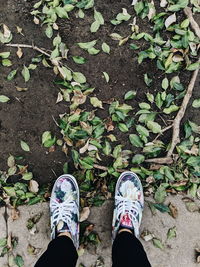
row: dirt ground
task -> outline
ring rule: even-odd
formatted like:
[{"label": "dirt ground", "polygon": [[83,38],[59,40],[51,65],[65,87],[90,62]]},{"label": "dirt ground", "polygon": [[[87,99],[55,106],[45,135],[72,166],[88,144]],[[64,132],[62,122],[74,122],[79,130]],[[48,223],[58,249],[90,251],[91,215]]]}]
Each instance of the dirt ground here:
[{"label": "dirt ground", "polygon": [[[34,172],[36,180],[45,183],[50,181],[62,173],[63,164],[69,160],[58,147],[54,153],[47,153],[47,149],[43,148],[41,144],[41,137],[43,132],[49,130],[59,138],[61,136],[58,128],[52,118],[52,116],[58,119],[58,115],[66,112],[68,108],[67,103],[63,102],[56,104],[57,95],[59,91],[59,87],[53,83],[55,76],[52,69],[46,68],[41,65],[35,70],[31,72],[31,78],[29,82],[25,84],[21,75],[17,75],[17,78],[10,82],[5,79],[11,69],[22,68],[23,64],[30,64],[31,58],[38,54],[30,49],[23,49],[24,56],[19,60],[16,56],[16,49],[7,49],[12,51],[12,58],[13,66],[9,68],[0,66],[0,94],[4,94],[10,97],[11,101],[5,105],[0,105],[0,169],[6,169],[6,160],[11,152],[15,156],[23,155],[24,159],[23,163],[28,161],[30,168]],[[112,40],[109,36],[115,29],[114,25],[102,26],[100,30],[92,36],[89,29],[92,21],[92,11],[88,11],[84,20],[77,19],[72,15],[70,20],[60,20],[58,24],[60,28],[59,31],[63,40],[69,48],[69,66],[77,71],[84,73],[90,85],[96,88],[95,93],[100,100],[107,102],[114,98],[119,101],[123,98],[125,93],[130,90],[135,90],[138,92],[136,98],[128,102],[137,110],[139,102],[143,101],[148,90],[144,82],[143,75],[146,73],[153,78],[153,90],[157,91],[160,87],[159,79],[162,79],[161,74],[155,67],[153,62],[147,61],[140,65],[136,64],[137,58],[135,52],[129,48],[130,41],[126,45],[119,47],[117,42]],[[51,49],[51,42],[45,35],[41,27],[34,24],[30,12],[35,1],[13,0],[1,0],[0,9],[0,23],[5,23],[14,34],[13,43],[35,44],[46,49]],[[107,1],[99,0],[95,2],[96,7],[103,15],[106,22],[113,18],[123,8],[127,8],[131,15],[134,11],[130,6],[130,0],[114,1]],[[93,57],[76,46],[76,42],[87,42],[96,39],[104,41],[111,46],[111,56],[101,53]],[[185,119],[192,119],[195,123],[200,123],[200,119],[198,113],[189,106]],[[83,65],[78,65],[72,62],[72,56],[82,56],[88,59],[87,63]],[[124,36],[128,35],[128,22],[119,25],[116,31]],[[121,142],[128,149],[132,149],[123,134],[116,129],[116,134]],[[20,147],[20,140],[26,141],[30,145],[31,153],[25,153]],[[180,74],[181,81],[186,87],[189,81],[189,74],[184,72]],[[110,75],[110,84],[106,83],[102,73],[105,71]],[[28,87],[28,91],[24,92],[17,92],[14,86],[24,87]],[[108,109],[96,113],[105,119],[108,115]],[[24,37],[16,33],[16,25],[23,28]],[[143,31],[149,26],[141,21],[137,22]],[[200,97],[197,85],[194,94],[195,98]],[[165,140],[169,140],[171,134],[168,132],[165,136]],[[0,51],[5,51],[4,47],[0,46]],[[167,115],[163,120],[168,119]]]}]

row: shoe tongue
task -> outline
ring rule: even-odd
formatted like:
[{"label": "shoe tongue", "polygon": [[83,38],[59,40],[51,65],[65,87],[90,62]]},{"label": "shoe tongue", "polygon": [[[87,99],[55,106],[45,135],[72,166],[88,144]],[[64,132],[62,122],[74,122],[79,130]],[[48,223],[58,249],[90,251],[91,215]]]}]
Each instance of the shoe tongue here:
[{"label": "shoe tongue", "polygon": [[133,225],[129,215],[128,213],[124,213],[126,214],[122,215],[120,222],[120,226],[127,228],[133,229]]}]

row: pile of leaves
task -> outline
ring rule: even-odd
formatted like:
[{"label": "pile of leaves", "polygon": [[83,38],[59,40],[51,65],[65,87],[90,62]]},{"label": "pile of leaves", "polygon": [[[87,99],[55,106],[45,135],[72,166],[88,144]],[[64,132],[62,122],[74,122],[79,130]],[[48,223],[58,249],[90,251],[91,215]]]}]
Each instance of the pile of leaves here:
[{"label": "pile of leaves", "polygon": [[[137,91],[131,90],[125,93],[124,99],[115,99],[108,103],[103,103],[95,94],[95,88],[88,84],[84,74],[71,69],[68,57],[70,50],[63,41],[59,33],[59,19],[69,19],[72,12],[77,18],[84,19],[84,14],[89,8],[94,11],[94,20],[90,26],[91,36],[91,41],[78,43],[77,46],[94,56],[102,52],[111,57],[112,48],[105,41],[95,40],[92,36],[105,22],[102,14],[96,9],[94,0],[59,0],[49,1],[41,0],[33,6],[32,14],[34,23],[44,25],[46,36],[52,40],[52,49],[50,53],[35,46],[23,46],[37,50],[39,54],[28,67],[24,65],[21,71],[26,83],[30,78],[30,70],[32,71],[41,63],[46,67],[51,67],[57,77],[55,81],[60,89],[56,103],[63,101],[68,103],[69,110],[55,119],[63,138],[58,140],[54,134],[47,130],[41,138],[43,146],[53,152],[56,146],[61,148],[69,160],[63,167],[64,172],[73,172],[78,179],[82,195],[81,206],[100,205],[104,199],[109,198],[114,190],[116,179],[123,170],[132,170],[141,177],[146,197],[154,193],[155,202],[160,204],[159,208],[163,207],[167,193],[188,192],[193,197],[199,194],[200,158],[199,126],[188,120],[183,126],[182,139],[174,151],[172,164],[151,164],[152,160],[162,156],[170,149],[171,143],[166,143],[164,136],[165,129],[172,127],[171,123],[181,106],[181,102],[186,93],[186,89],[181,82],[180,71],[191,72],[199,68],[198,54],[199,44],[199,39],[191,28],[190,19],[183,14],[183,9],[189,5],[194,13],[199,11],[198,1],[194,0],[190,1],[186,0],[177,1],[171,0],[163,0],[158,3],[134,0],[130,8],[130,12],[125,8],[108,22],[113,26],[113,31],[109,36],[121,46],[125,45],[138,57],[138,65],[150,60],[154,62],[163,79],[159,80],[160,90],[156,93],[152,87],[152,79],[148,73],[144,74],[146,100],[133,109],[131,102],[137,95]],[[25,203],[31,204],[41,201],[46,197],[44,190],[32,192],[31,186],[24,183],[25,179],[36,186],[32,176],[24,166],[16,165],[12,156],[12,165],[9,160],[9,173],[1,173],[2,190],[18,204]],[[7,26],[3,24],[3,32],[0,32],[0,41],[11,46],[18,47],[17,56],[21,56],[22,51],[19,46],[11,44],[12,34]],[[2,66],[10,67],[13,63],[9,60],[10,52],[5,51],[0,54]],[[117,30],[117,26],[122,23],[127,23],[130,32],[129,36],[125,36]],[[13,175],[19,175],[23,183],[19,181],[13,186],[9,186],[7,178]],[[137,21],[147,20],[149,25],[147,32],[141,32]],[[77,64],[87,64],[87,60],[81,56],[73,56],[73,61]],[[128,149],[121,144],[119,137],[119,131],[130,143]],[[104,118],[97,115],[99,109],[104,109],[108,111],[108,115]],[[12,70],[6,79],[10,80],[14,79],[18,70]],[[23,150],[29,152],[29,145],[22,140],[21,146]],[[10,98],[1,94],[0,102],[8,102]],[[196,99],[193,103],[194,108],[200,108],[200,100]],[[107,83],[110,79],[107,72],[102,72]],[[95,48],[96,43],[101,41],[101,50]],[[73,170],[67,168],[73,162]],[[27,88],[18,88],[16,90],[23,91]],[[90,103],[90,108],[86,107],[85,103]]]}]

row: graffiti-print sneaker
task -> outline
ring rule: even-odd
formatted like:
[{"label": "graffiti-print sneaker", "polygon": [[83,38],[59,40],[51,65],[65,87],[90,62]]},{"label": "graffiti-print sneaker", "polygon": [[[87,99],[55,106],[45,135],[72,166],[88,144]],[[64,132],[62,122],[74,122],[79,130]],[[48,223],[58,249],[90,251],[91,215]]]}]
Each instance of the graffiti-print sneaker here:
[{"label": "graffiti-print sneaker", "polygon": [[121,174],[117,182],[115,192],[115,204],[113,216],[113,221],[112,228],[113,230],[112,235],[113,241],[116,236],[119,229],[126,228],[134,231],[135,236],[139,238],[139,229],[141,222],[142,217],[142,213],[144,206],[144,202],[143,189],[140,180],[136,174],[128,171]]},{"label": "graffiti-print sneaker", "polygon": [[51,238],[54,239],[59,233],[66,232],[70,233],[74,244],[77,249],[79,245],[79,189],[76,180],[73,176],[67,174],[59,177],[56,181],[53,188],[50,201],[51,226]]}]

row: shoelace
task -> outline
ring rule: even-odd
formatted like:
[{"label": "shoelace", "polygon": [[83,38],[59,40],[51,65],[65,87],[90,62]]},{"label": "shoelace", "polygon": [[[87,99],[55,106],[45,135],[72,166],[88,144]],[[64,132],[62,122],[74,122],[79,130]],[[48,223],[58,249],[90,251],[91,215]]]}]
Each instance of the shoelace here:
[{"label": "shoelace", "polygon": [[58,224],[60,220],[64,222],[68,225],[69,229],[71,229],[72,215],[74,213],[78,212],[78,209],[75,202],[72,197],[67,198],[64,202],[60,203],[56,200],[52,198],[51,199],[52,203],[51,205],[53,212],[53,222],[54,224]]},{"label": "shoelace", "polygon": [[131,220],[132,221],[137,222],[137,217],[140,212],[141,208],[141,206],[139,202],[137,201],[133,201],[128,199],[121,196],[117,196],[115,197],[117,204],[117,219],[120,220],[122,214],[128,214]]}]

